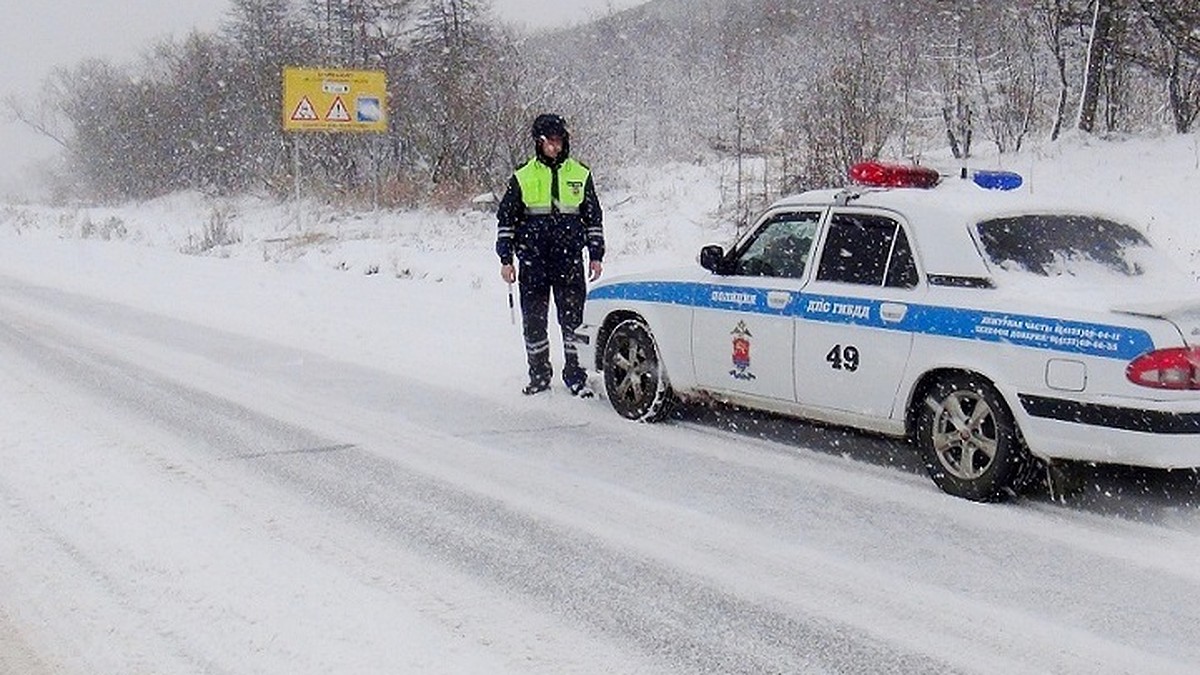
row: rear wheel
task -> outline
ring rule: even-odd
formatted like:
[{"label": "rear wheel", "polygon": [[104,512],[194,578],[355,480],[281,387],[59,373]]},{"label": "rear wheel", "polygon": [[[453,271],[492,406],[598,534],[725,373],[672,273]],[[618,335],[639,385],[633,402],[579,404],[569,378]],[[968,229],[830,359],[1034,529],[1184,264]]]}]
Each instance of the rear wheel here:
[{"label": "rear wheel", "polygon": [[607,340],[603,354],[603,366],[606,391],[610,403],[619,414],[629,419],[651,422],[661,419],[670,411],[671,395],[664,368],[651,333],[644,323],[634,318],[619,323]]},{"label": "rear wheel", "polygon": [[926,469],[933,480],[942,490],[952,495],[976,501],[999,501],[1023,489],[1034,479],[1037,463],[1026,447],[1009,408],[994,387],[981,376],[959,373],[944,376],[934,382],[919,405],[918,423],[916,437]]}]

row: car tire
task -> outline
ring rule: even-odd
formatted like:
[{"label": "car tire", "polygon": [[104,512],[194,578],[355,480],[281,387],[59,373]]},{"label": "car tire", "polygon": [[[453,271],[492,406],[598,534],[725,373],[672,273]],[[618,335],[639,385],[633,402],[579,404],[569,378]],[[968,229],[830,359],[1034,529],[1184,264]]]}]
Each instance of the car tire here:
[{"label": "car tire", "polygon": [[1005,401],[987,380],[977,375],[960,373],[939,377],[916,403],[918,407],[916,439],[926,469],[933,481],[946,493],[974,501],[991,502],[1007,499],[1026,488],[1035,478],[1038,464],[1029,451]]},{"label": "car tire", "polygon": [[605,343],[602,361],[606,393],[611,405],[622,416],[632,420],[651,422],[661,420],[669,411],[672,397],[666,374],[654,340],[647,326],[641,320],[627,319],[616,326]]}]

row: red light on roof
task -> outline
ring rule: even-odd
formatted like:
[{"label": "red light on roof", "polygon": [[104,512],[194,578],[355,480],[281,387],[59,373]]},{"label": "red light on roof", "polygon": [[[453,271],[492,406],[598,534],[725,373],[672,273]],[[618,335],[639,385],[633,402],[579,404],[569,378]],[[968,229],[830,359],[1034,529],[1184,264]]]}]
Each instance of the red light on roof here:
[{"label": "red light on roof", "polygon": [[941,176],[936,170],[915,165],[891,164],[873,161],[865,161],[854,165],[850,170],[850,177],[853,182],[865,186],[872,187],[931,188],[937,184]]}]

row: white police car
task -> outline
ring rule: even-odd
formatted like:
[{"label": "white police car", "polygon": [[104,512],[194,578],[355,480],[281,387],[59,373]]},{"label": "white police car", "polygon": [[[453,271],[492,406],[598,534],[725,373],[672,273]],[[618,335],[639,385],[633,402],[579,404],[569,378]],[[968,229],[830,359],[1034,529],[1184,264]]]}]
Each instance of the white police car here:
[{"label": "white police car", "polygon": [[1194,281],[1173,265],[1136,229],[1098,214],[1065,210],[1037,200],[1026,190],[1004,192],[981,187],[1015,188],[1021,177],[1002,172],[973,174],[976,180],[941,180],[931,169],[864,162],[853,169],[856,188],[807,192],[775,202],[729,250],[709,245],[700,252],[700,268],[614,278],[590,289],[582,329],[583,357],[602,371],[608,399],[621,416],[648,422],[662,417],[673,398],[695,396],[913,439],[934,482],[949,494],[981,501],[997,500],[1018,491],[1039,477],[1043,461],[1059,458],[1166,468],[1200,466],[1200,294]]}]

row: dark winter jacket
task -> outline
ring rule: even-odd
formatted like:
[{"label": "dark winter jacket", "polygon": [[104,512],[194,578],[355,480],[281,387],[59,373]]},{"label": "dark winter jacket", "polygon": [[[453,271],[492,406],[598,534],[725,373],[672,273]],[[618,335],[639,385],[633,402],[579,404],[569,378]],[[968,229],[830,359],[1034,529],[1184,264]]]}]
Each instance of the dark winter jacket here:
[{"label": "dark winter jacket", "polygon": [[567,156],[565,147],[563,155],[555,161],[540,154],[515,171],[497,211],[498,227],[496,250],[502,264],[511,264],[515,255],[523,265],[557,269],[565,269],[582,261],[582,249],[587,248],[590,260],[602,261],[605,250],[601,211],[589,167]]}]

